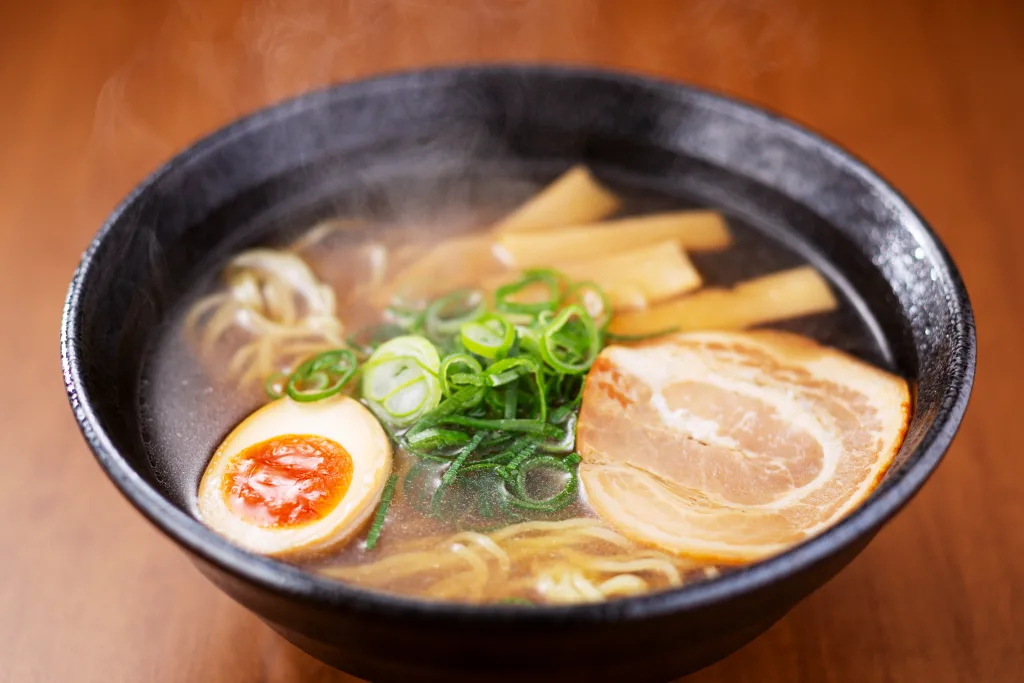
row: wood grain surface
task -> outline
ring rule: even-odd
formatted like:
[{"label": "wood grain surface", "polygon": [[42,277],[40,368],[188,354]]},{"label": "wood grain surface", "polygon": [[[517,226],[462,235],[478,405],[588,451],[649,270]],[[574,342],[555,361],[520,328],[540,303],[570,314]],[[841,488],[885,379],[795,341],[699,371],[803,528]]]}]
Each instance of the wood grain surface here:
[{"label": "wood grain surface", "polygon": [[8,0],[0,4],[0,324],[3,339],[0,425],[6,446],[0,457],[0,681],[215,682],[353,681],[299,652],[205,581],[171,542],[155,531],[122,499],[97,466],[77,432],[60,382],[58,336],[62,299],[78,257],[108,211],[146,172],[189,142],[247,111],[317,85],[397,69],[464,62],[551,61],[610,66],[696,83],[768,106],[828,134],[882,172],[931,220],[963,271],[976,309],[980,344],[979,376],[968,416],[947,460],[921,493],[850,567],[744,650],[686,680],[693,683],[1024,681],[1024,458],[1018,445],[1024,328],[1024,3],[1013,0],[897,0],[816,2],[809,0],[606,1],[568,0],[370,0],[226,2],[213,1]]}]

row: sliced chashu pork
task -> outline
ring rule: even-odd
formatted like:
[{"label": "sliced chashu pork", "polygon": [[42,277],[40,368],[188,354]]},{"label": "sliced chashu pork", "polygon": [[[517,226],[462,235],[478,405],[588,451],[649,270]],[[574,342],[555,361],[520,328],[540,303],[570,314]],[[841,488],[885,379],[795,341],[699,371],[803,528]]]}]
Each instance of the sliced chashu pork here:
[{"label": "sliced chashu pork", "polygon": [[730,333],[705,332],[678,335],[634,347],[610,346],[603,350],[587,377],[577,434],[581,478],[589,501],[600,516],[628,536],[675,553],[723,563],[747,562],[775,554],[833,524],[864,500],[879,482],[901,445],[910,415],[910,397],[906,381],[835,350],[824,348],[800,336],[776,332]]}]

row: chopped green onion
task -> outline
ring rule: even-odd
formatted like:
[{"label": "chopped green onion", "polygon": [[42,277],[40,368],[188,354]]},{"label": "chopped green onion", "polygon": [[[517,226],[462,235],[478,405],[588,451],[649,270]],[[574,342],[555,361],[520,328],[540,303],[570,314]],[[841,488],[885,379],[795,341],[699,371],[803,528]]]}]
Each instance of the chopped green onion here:
[{"label": "chopped green onion", "polygon": [[[533,269],[496,291],[491,311],[478,290],[456,290],[416,308],[397,304],[387,310],[388,323],[353,335],[351,346],[372,354],[362,368],[362,399],[375,412],[390,435],[416,459],[403,481],[409,499],[415,507],[428,506],[434,516],[451,516],[459,528],[480,528],[480,520],[493,517],[499,504],[507,519],[522,519],[525,511],[554,512],[573,502],[578,490],[578,457],[574,452],[576,419],[585,377],[605,341],[605,328],[612,314],[608,299],[594,283],[570,283],[562,274],[550,269]],[[558,488],[551,496],[538,496],[526,485],[535,470],[543,470],[541,489]],[[451,485],[463,488],[470,495],[446,496]],[[384,341],[402,329],[406,333]],[[554,479],[569,475],[564,484]]]},{"label": "chopped green onion", "polygon": [[443,485],[448,485],[455,479],[466,460],[476,449],[485,436],[486,432],[478,432],[466,445],[461,448],[452,464],[442,477],[441,481]]},{"label": "chopped green onion", "polygon": [[382,497],[366,540],[366,550],[372,550],[375,548],[383,527],[388,509],[392,500],[397,482],[398,476],[393,474],[389,478],[382,493]]},{"label": "chopped green onion", "polygon": [[[473,379],[478,377],[484,372],[481,364],[472,356],[466,353],[455,353],[445,357],[440,366],[439,375],[443,395],[447,397],[452,395],[455,391],[454,384],[464,385],[474,383]],[[469,373],[460,373],[450,374],[450,369],[460,367],[468,368]]]},{"label": "chopped green onion", "polygon": [[424,314],[424,323],[427,333],[436,338],[459,333],[464,324],[478,320],[486,311],[486,305],[483,294],[479,290],[461,289],[450,293],[437,299],[426,308]]},{"label": "chopped green onion", "polygon": [[506,386],[518,380],[520,376],[520,372],[513,370],[508,370],[504,372],[495,374],[488,374],[487,378],[490,385],[496,387]]},{"label": "chopped green onion", "polygon": [[463,346],[472,353],[488,359],[497,359],[505,356],[515,341],[516,333],[515,326],[503,318],[496,316],[489,316],[479,321],[467,323],[462,326],[460,336]]},{"label": "chopped green onion", "polygon": [[545,439],[539,443],[539,448],[545,452],[562,454],[572,452],[575,447],[576,427],[577,417],[575,413],[570,412],[565,420],[564,429],[560,439]]},{"label": "chopped green onion", "polygon": [[517,439],[524,438],[511,433],[499,432],[489,432],[487,436],[480,446],[484,448],[494,448],[504,446]]},{"label": "chopped green onion", "polygon": [[534,455],[536,450],[536,444],[532,442],[524,442],[516,449],[510,449],[510,451],[515,453],[508,463],[497,468],[497,474],[504,479],[514,478],[516,472],[523,462]]},{"label": "chopped green onion", "polygon": [[409,450],[415,452],[432,452],[456,446],[462,446],[470,441],[471,437],[465,433],[460,431],[431,427],[407,436],[405,442]]},{"label": "chopped green onion", "polygon": [[560,424],[573,414],[574,411],[579,408],[579,401],[574,401],[570,403],[563,404],[551,412],[550,418],[550,422],[554,424]]},{"label": "chopped green onion", "polygon": [[518,398],[518,378],[506,386],[504,392],[504,406],[503,415],[505,419],[512,419],[516,417]]},{"label": "chopped green onion", "polygon": [[547,420],[548,410],[547,388],[544,378],[543,367],[539,367],[534,374],[535,381],[537,389],[536,399],[537,407],[537,418],[543,421]]},{"label": "chopped green onion", "polygon": [[438,424],[451,415],[459,411],[473,407],[479,403],[484,393],[480,388],[470,386],[460,390],[440,403],[435,409],[421,417],[406,433],[407,437],[419,431]]},{"label": "chopped green onion", "polygon": [[482,419],[456,415],[443,418],[442,423],[466,427],[473,427],[488,430],[499,430],[511,432],[520,432],[550,438],[558,438],[562,436],[562,430],[556,426],[547,424],[540,420],[526,419]]},{"label": "chopped green onion", "polygon": [[[545,311],[554,311],[560,306],[565,288],[565,280],[563,275],[551,269],[532,269],[524,272],[523,277],[514,282],[498,287],[495,293],[495,309],[503,312],[535,315]],[[547,289],[548,298],[538,302],[520,302],[511,300],[508,298],[534,285],[540,284]]]},{"label": "chopped green onion", "polygon": [[391,339],[376,350],[364,367],[362,386],[363,398],[379,418],[393,425],[401,427],[412,423],[437,406],[441,398],[441,386],[437,374],[441,363],[436,348],[425,338],[413,335],[408,335]]},{"label": "chopped green onion", "polygon": [[290,376],[284,386],[285,393],[292,399],[299,402],[311,402],[320,400],[339,393],[355,373],[358,365],[354,352],[347,349],[337,349],[321,353],[301,364]]},{"label": "chopped green onion", "polygon": [[592,318],[581,306],[574,304],[565,308],[546,325],[541,335],[540,352],[544,360],[550,367],[563,374],[581,374],[589,370],[600,350],[601,343],[600,334]]},{"label": "chopped green onion", "polygon": [[[532,457],[521,464],[513,481],[513,487],[514,495],[509,496],[509,502],[516,507],[544,512],[554,512],[570,504],[575,497],[578,487],[578,476],[575,467],[577,462],[568,458],[559,458],[548,455]],[[568,474],[568,478],[564,487],[549,498],[534,498],[526,491],[526,477],[530,471],[541,467],[557,470]]]},{"label": "chopped green onion", "polygon": [[[519,377],[529,374],[534,375],[539,405],[539,413],[537,417],[542,421],[546,419],[546,408],[545,387],[540,367],[536,361],[527,357],[518,356],[513,358],[508,358],[494,363],[488,367],[485,376],[489,385],[495,387],[503,386],[511,382],[515,382]],[[501,401],[501,408],[504,412],[507,399]]]},{"label": "chopped green onion", "polygon": [[[535,373],[538,367],[537,363],[532,359],[524,357],[514,357],[497,361],[488,367],[485,374],[489,378],[488,383],[492,386],[500,386],[523,375]],[[499,377],[508,379],[498,379]]]}]

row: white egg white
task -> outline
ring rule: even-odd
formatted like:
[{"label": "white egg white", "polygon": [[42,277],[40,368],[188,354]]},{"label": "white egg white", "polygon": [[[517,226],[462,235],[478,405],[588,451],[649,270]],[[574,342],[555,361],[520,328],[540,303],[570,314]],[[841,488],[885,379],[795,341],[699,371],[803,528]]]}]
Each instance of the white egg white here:
[{"label": "white egg white", "polygon": [[[250,551],[276,557],[311,555],[343,544],[361,529],[376,509],[392,467],[391,446],[386,434],[370,411],[357,401],[345,396],[336,397],[303,404],[284,397],[259,408],[235,428],[220,445],[207,467],[199,487],[198,508],[202,520],[215,531]],[[318,520],[290,526],[264,527],[237,514],[230,506],[222,483],[229,466],[239,452],[257,443],[289,434],[318,436],[338,442],[350,455],[354,466],[350,487],[334,509]]]}]

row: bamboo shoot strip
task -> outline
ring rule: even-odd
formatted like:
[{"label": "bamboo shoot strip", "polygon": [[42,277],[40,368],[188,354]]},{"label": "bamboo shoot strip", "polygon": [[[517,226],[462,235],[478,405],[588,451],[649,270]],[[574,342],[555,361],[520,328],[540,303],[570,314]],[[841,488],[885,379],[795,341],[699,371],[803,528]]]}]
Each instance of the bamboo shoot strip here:
[{"label": "bamboo shoot strip", "polygon": [[[557,265],[553,266],[572,280],[593,282],[604,291],[613,309],[618,310],[639,309],[699,288],[701,284],[701,277],[685,253],[675,241],[665,241],[628,250],[614,255]],[[492,291],[505,282],[515,279],[516,273],[507,273],[488,278],[484,283],[484,291]]]},{"label": "bamboo shoot strip", "polygon": [[700,330],[736,330],[832,310],[837,307],[837,302],[825,279],[812,267],[804,266],[741,282],[732,289],[710,289],[645,310],[614,316],[608,330],[616,335],[643,335],[674,328],[681,332]]},{"label": "bamboo shoot strip", "polygon": [[600,185],[585,166],[577,165],[565,172],[545,188],[521,205],[496,225],[494,230],[509,233],[531,233],[548,229],[600,220],[615,212],[620,204],[619,200],[612,192]]},{"label": "bamboo shoot strip", "polygon": [[567,227],[540,233],[503,233],[498,238],[498,256],[509,265],[520,268],[549,265],[562,262],[568,257],[580,260],[613,255],[624,250],[671,240],[687,251],[712,251],[725,249],[733,240],[721,215],[712,211],[682,211],[639,216],[592,224]]}]

